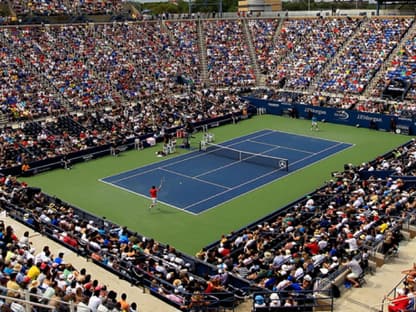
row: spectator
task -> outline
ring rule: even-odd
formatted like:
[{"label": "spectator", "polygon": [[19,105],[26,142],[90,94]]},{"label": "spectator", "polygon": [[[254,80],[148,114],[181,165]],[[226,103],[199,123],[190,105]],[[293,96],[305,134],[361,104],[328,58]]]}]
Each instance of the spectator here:
[{"label": "spectator", "polygon": [[416,271],[416,263],[413,263],[413,267],[410,269],[404,270],[400,273],[405,274],[406,274],[406,280],[408,283],[413,285],[415,283]]},{"label": "spectator", "polygon": [[267,306],[265,302],[264,297],[261,295],[256,295],[254,298],[254,308],[258,308],[265,307]]},{"label": "spectator", "polygon": [[119,302],[122,310],[127,311],[129,311],[130,306],[128,302],[127,301],[127,295],[124,293],[122,293]]},{"label": "spectator", "polygon": [[89,298],[87,296],[83,296],[82,300],[77,304],[77,311],[84,312],[91,312],[91,308],[88,306]]},{"label": "spectator", "polygon": [[359,288],[361,286],[359,282],[359,278],[363,272],[361,267],[358,261],[351,255],[348,256],[348,260],[349,261],[344,264],[350,269],[350,273],[349,273],[346,278],[351,284],[352,282],[353,287]]},{"label": "spectator", "polygon": [[397,296],[394,298],[388,298],[386,299],[390,302],[388,306],[388,311],[391,312],[396,312],[405,311],[407,307],[409,302],[409,298],[405,292],[405,290],[400,288],[396,290]]},{"label": "spectator", "polygon": [[94,288],[92,295],[89,299],[88,306],[92,312],[96,312],[98,307],[101,303],[100,292],[100,290],[95,290]]}]

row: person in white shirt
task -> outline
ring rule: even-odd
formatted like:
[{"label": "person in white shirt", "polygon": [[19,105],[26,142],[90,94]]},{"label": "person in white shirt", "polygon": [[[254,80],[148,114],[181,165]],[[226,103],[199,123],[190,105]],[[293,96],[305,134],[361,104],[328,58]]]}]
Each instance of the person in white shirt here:
[{"label": "person in white shirt", "polygon": [[347,276],[346,279],[353,284],[353,286],[357,288],[360,287],[360,284],[358,280],[359,276],[361,275],[363,271],[360,265],[356,259],[351,255],[348,256],[348,261],[346,264],[350,270],[350,272]]},{"label": "person in white shirt", "polygon": [[345,241],[349,246],[349,252],[353,252],[359,249],[358,244],[356,239],[351,232],[347,234],[347,239]]},{"label": "person in white shirt", "polygon": [[279,297],[277,293],[272,293],[270,296],[270,300],[269,307],[279,307],[281,306],[281,302]]},{"label": "person in white shirt", "polygon": [[95,290],[93,294],[90,298],[88,302],[88,306],[91,310],[92,312],[96,312],[98,307],[102,302],[102,300],[100,296],[100,290]]},{"label": "person in white shirt", "polygon": [[88,297],[84,296],[81,302],[80,301],[77,305],[76,311],[79,312],[91,312],[91,310],[88,305],[89,299]]},{"label": "person in white shirt", "polygon": [[307,200],[308,199],[305,204],[305,206],[308,210],[313,211],[315,209],[315,205],[314,200],[311,196],[307,196]]}]

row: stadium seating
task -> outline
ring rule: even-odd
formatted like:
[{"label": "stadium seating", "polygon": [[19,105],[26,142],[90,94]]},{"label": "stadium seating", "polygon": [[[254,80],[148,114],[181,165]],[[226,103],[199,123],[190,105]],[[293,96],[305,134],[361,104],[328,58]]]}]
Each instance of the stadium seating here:
[{"label": "stadium seating", "polygon": [[412,24],[412,20],[404,18],[395,18],[391,19],[373,19],[363,22],[360,28],[350,42],[349,41],[342,52],[330,66],[326,71],[324,76],[321,76],[318,83],[319,89],[336,93],[341,92],[356,94],[361,94],[380,67],[408,29]]},{"label": "stadium seating", "polygon": [[244,35],[242,21],[240,20],[215,20],[213,21],[206,21],[204,24],[206,47],[208,72],[210,82],[221,86],[241,86],[254,85],[255,81],[255,76],[248,51],[248,47],[246,39]]},{"label": "stadium seating", "polygon": [[[301,281],[307,275],[314,281],[324,278],[337,281],[337,276],[343,276],[346,268],[343,260],[348,254],[355,253],[364,271],[369,268],[368,260],[377,261],[378,253],[382,253],[385,262],[390,255],[397,255],[399,244],[402,237],[400,231],[404,222],[409,222],[414,213],[414,187],[412,183],[406,185],[400,177],[413,175],[415,143],[411,142],[373,161],[354,168],[346,168],[345,172],[336,174],[330,182],[315,193],[300,200],[279,211],[227,236],[223,236],[217,243],[206,247],[203,254],[196,255],[217,266],[224,263],[231,272],[254,282],[258,286],[275,292]],[[390,171],[399,174],[395,179],[376,177]],[[364,275],[358,279],[364,284]],[[274,277],[270,278],[271,270]]]},{"label": "stadium seating", "polygon": [[29,14],[45,16],[58,15],[96,14],[111,14],[121,10],[123,0],[109,0],[93,1],[89,0],[85,1],[79,0],[74,1],[54,0],[45,0],[47,1],[34,0],[28,1],[16,0],[11,1],[13,8],[17,15],[29,15]]},{"label": "stadium seating", "polygon": [[[255,95],[284,100],[290,103],[303,103],[400,116],[412,116],[415,108],[413,86],[402,103],[390,103],[380,98],[385,83],[403,75],[414,81],[414,35],[407,39],[370,99],[359,98],[414,22],[409,18],[357,19],[338,17],[334,18],[287,19],[283,21],[268,19],[230,19],[149,21],[136,23],[87,24],[10,27],[0,28],[1,50],[0,102],[2,117],[12,124],[2,127],[0,139],[0,161],[3,174],[14,168],[19,175],[22,163],[29,162],[29,174],[63,165],[61,160],[68,155],[82,159],[87,153],[107,155],[111,145],[133,147],[134,141],[151,136],[161,140],[162,133],[174,133],[188,124],[196,126],[229,121],[245,111],[248,105],[239,98],[239,92],[260,82],[254,70],[257,63],[266,85],[286,90],[253,91]],[[7,175],[1,178],[3,206],[16,218],[133,284],[150,288],[153,294],[180,309],[186,309],[200,292],[204,293],[205,304],[211,308],[230,307],[254,289],[263,292],[290,290],[311,290],[314,281],[325,278],[344,280],[346,272],[345,258],[353,253],[365,268],[367,259],[381,253],[385,261],[399,249],[401,224],[408,221],[414,212],[414,186],[402,178],[414,175],[416,145],[412,142],[378,159],[335,175],[327,185],[279,211],[227,236],[202,250],[195,258],[92,215],[19,183]],[[84,2],[80,1],[12,1],[17,14],[61,15],[75,12],[88,14],[109,13],[120,8],[121,1]],[[287,298],[282,301],[300,305],[303,298]],[[252,40],[256,58],[251,58],[249,45]],[[204,81],[204,58],[207,64],[207,77]],[[275,309],[270,307],[256,307],[255,311]],[[329,93],[315,93],[316,88]]]}]

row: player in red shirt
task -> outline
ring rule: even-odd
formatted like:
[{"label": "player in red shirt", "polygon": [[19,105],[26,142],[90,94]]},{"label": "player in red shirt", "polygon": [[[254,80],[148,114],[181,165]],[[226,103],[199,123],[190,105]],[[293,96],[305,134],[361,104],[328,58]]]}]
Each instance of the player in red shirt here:
[{"label": "player in red shirt", "polygon": [[158,192],[161,188],[161,186],[160,186],[157,188],[156,186],[152,186],[150,190],[149,191],[150,196],[152,201],[152,203],[149,208],[150,209],[152,209],[155,205],[156,207],[157,201],[157,196]]}]

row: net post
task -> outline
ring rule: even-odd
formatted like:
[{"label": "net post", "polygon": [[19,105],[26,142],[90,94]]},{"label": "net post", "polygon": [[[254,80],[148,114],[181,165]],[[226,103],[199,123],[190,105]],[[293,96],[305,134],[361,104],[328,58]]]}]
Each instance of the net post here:
[{"label": "net post", "polygon": [[279,161],[279,168],[288,172],[289,170],[288,163],[288,159],[283,159]]}]

